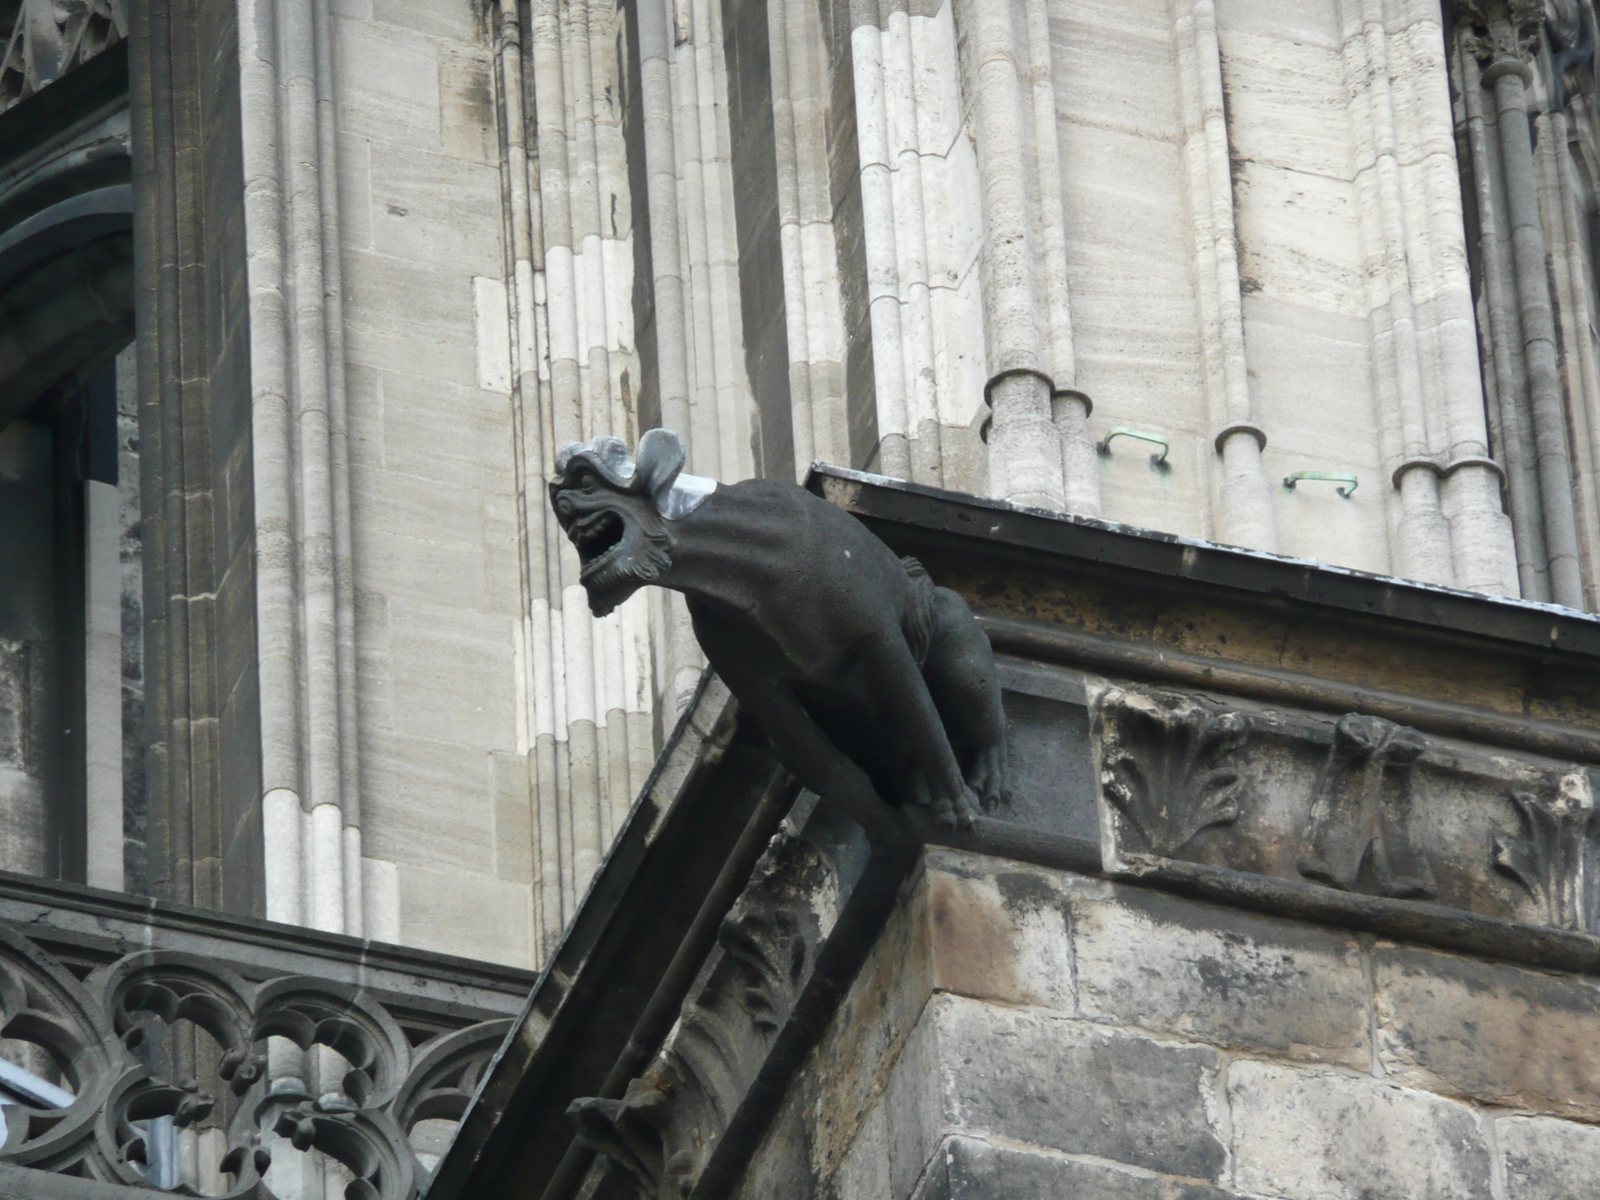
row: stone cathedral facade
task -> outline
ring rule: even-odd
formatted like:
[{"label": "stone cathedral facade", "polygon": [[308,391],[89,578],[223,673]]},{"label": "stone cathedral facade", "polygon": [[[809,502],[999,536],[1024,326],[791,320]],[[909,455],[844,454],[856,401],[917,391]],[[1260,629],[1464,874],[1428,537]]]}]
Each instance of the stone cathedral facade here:
[{"label": "stone cathedral facade", "polygon": [[[1593,824],[1600,535],[1600,17],[1586,0],[0,0],[0,869],[0,1100],[38,1110],[0,1149],[0,1196],[45,1169],[64,1198],[187,1185],[205,1194],[420,1196],[508,1028],[526,1035],[495,1070],[544,1068],[533,1026],[558,948],[656,906],[601,870],[650,859],[639,804],[695,815],[708,778],[759,818],[766,792],[722,761],[750,740],[709,679],[680,599],[650,588],[596,620],[546,494],[556,450],[568,442],[675,429],[695,476],[807,481],[969,596],[1006,663],[1007,708],[1034,784],[1108,757],[1221,694],[1264,754],[1250,769],[1307,799],[1226,846],[1242,808],[1179,833],[1138,821],[1090,771],[1046,840],[948,844],[852,917],[840,882],[807,952],[857,922],[913,945],[931,903],[1015,934],[1017,975],[978,998],[1042,1012],[1081,1003],[1044,977],[1102,954],[1101,1024],[1128,1017],[1115,930],[1184,944],[1202,915],[1145,912],[1116,879],[1142,873],[1193,901],[1362,931],[1315,947],[1322,1024],[1213,1029],[1173,1008],[1158,1033],[1352,1069],[1382,1057],[1352,1013],[1383,1000],[1375,937],[1590,979],[1600,926]],[[1527,1119],[1394,1192],[1287,1167],[1250,1122],[1292,1105],[1323,1133],[1338,1122],[1268,1071],[1236,1092],[1234,1143],[1178,1123],[1176,1158],[1100,1144],[1081,1153],[1133,1169],[1125,1196],[1489,1196],[1587,1196],[1600,1169],[1594,1082],[1462,1082],[1450,1066],[1392,1059],[1389,1072],[1440,1108],[1414,1145],[1472,1144],[1501,1105]],[[820,1137],[794,1093],[724,1152],[644,1180],[646,1194],[801,1195],[780,1141]],[[968,1177],[1019,1179],[952,1137],[937,1184],[863,1135],[800,1172],[852,1196],[973,1196]],[[600,1090],[580,1077],[530,1101],[508,1075],[431,1194],[496,1195],[516,1122]],[[1377,845],[1417,758],[1494,815]],[[975,943],[935,941],[924,980],[947,1004],[924,1042],[973,1040]],[[1458,937],[1409,912],[1235,892],[1183,864],[1471,914]],[[1054,942],[1005,892],[1009,857],[1101,940]],[[1367,842],[1329,842],[1346,742],[1371,761]],[[1594,1006],[1527,992],[1542,1032],[1506,1060],[1600,1031]],[[548,1146],[549,1196],[622,1194],[598,1140],[580,1162]],[[1179,597],[1156,618],[1061,583],[1116,562],[1130,595]],[[1226,659],[1270,638],[1236,677],[1123,653],[1118,639]],[[1195,580],[1196,561],[1254,591],[1232,615]],[[626,977],[574,956],[584,986],[638,990],[665,957]],[[790,1082],[833,1095],[856,1085],[813,1063]],[[827,1005],[813,1019],[840,1055],[855,1053]],[[658,1153],[722,1136],[674,1128]],[[1311,691],[1241,681],[1301,671]],[[1356,629],[1308,649],[1292,629]],[[846,877],[844,839],[814,869]],[[1412,726],[1469,748],[1419,749]],[[1054,684],[1023,662],[1076,663]],[[994,549],[959,542],[993,518]],[[827,840],[792,814],[782,836]],[[1091,632],[1045,638],[1028,621]]]}]

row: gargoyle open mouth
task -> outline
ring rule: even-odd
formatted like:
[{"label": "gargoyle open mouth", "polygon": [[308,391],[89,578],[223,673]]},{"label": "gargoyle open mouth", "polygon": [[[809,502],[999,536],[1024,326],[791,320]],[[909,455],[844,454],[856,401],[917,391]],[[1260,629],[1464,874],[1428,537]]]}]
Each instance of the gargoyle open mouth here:
[{"label": "gargoyle open mouth", "polygon": [[612,510],[602,509],[574,522],[570,535],[577,549],[581,563],[580,582],[586,582],[605,567],[618,554],[626,533],[626,523],[621,515]]},{"label": "gargoyle open mouth", "polygon": [[[599,437],[587,447],[575,443],[562,450],[548,491],[559,523],[576,549],[580,564],[579,581],[588,593],[591,612],[600,617],[612,611],[644,585],[654,583],[671,567],[673,540],[658,493],[670,493],[684,458],[681,443],[667,431],[651,430],[641,442],[641,464],[629,463],[623,444],[617,438]],[[714,483],[690,496],[703,499]],[[681,506],[684,516],[696,506],[692,503]]]}]

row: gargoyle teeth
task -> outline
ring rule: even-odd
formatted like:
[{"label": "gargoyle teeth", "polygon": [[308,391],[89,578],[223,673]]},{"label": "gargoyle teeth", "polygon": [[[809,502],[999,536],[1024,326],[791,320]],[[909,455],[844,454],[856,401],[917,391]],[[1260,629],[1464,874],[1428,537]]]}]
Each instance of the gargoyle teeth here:
[{"label": "gargoyle teeth", "polygon": [[625,529],[622,518],[613,511],[603,510],[590,515],[575,523],[571,529],[571,537],[586,565],[598,560],[622,542]]}]

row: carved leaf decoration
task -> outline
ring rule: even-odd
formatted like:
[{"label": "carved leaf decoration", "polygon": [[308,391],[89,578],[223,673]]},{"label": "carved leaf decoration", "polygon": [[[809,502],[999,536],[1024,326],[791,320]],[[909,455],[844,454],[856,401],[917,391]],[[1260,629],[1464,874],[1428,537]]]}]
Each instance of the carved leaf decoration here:
[{"label": "carved leaf decoration", "polygon": [[1539,811],[1537,798],[1533,793],[1523,790],[1514,790],[1509,794],[1521,816],[1526,837],[1513,837],[1497,831],[1493,836],[1493,864],[1498,870],[1514,879],[1534,898],[1543,900],[1543,881],[1539,854],[1533,835],[1538,818],[1534,814]]},{"label": "carved leaf decoration", "polygon": [[1177,855],[1203,830],[1237,820],[1243,782],[1237,769],[1227,760],[1245,744],[1249,734],[1248,721],[1238,712],[1220,712],[1187,698],[1127,696],[1116,708],[1108,731],[1108,747],[1103,756],[1103,789],[1109,801],[1154,853]]},{"label": "carved leaf decoration", "polygon": [[781,908],[767,910],[753,909],[724,922],[719,934],[719,942],[742,969],[746,984],[741,995],[743,1006],[759,1029],[772,1030],[781,1024],[794,1000],[794,989],[805,968],[807,948],[800,921],[796,915]]},{"label": "carved leaf decoration", "polygon": [[1520,837],[1497,831],[1493,836],[1493,867],[1514,880],[1544,907],[1547,923],[1560,928],[1583,929],[1593,924],[1594,898],[1589,895],[1590,857],[1595,805],[1588,771],[1579,767],[1541,791],[1514,789],[1509,796],[1518,811],[1522,828]]}]

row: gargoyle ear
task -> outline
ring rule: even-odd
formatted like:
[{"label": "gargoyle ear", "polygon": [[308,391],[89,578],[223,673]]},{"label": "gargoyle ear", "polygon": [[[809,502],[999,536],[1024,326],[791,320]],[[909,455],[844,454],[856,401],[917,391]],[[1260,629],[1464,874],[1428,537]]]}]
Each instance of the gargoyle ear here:
[{"label": "gargoyle ear", "polygon": [[559,478],[564,475],[573,455],[586,449],[583,443],[574,441],[566,444],[558,451],[555,461],[555,477]]},{"label": "gargoyle ear", "polygon": [[660,497],[670,488],[685,465],[686,453],[681,439],[672,429],[656,428],[644,433],[638,444],[636,458],[636,485],[653,498]]}]

